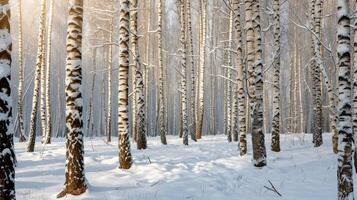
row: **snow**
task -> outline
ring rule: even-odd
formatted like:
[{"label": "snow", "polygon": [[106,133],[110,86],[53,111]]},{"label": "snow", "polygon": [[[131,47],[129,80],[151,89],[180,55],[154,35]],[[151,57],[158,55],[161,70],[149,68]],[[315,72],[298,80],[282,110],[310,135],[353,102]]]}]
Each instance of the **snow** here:
[{"label": "snow", "polygon": [[[191,140],[189,146],[182,145],[182,139],[172,136],[168,136],[168,146],[162,146],[159,138],[148,138],[148,149],[143,151],[132,149],[134,164],[130,170],[118,170],[118,157],[117,138],[113,138],[114,143],[106,144],[103,138],[85,138],[85,170],[89,185],[89,190],[80,197],[69,196],[62,199],[79,200],[94,200],[98,199],[107,200],[179,200],[192,199],[216,200],[220,199],[231,200],[273,200],[277,199],[292,200],[314,200],[319,199],[332,200],[337,198],[337,184],[336,180],[337,158],[332,152],[331,139],[331,134],[324,134],[324,145],[319,148],[313,148],[311,135],[295,134],[297,135],[281,135],[281,142],[282,150],[279,154],[268,151],[267,166],[261,169],[253,167],[252,160],[251,146],[248,145],[248,155],[244,157],[239,156],[237,143],[226,143],[226,136],[206,136],[196,144]],[[64,139],[54,139],[52,144],[44,146],[38,146],[34,153],[26,153],[26,143],[15,143],[18,161],[16,176],[17,200],[27,200],[31,199],[42,200],[56,199],[55,195],[63,188],[65,165],[65,146]],[[264,186],[270,187],[269,179],[282,195],[281,197],[271,191],[267,190]],[[270,146],[270,135],[266,136],[268,150]]]}]

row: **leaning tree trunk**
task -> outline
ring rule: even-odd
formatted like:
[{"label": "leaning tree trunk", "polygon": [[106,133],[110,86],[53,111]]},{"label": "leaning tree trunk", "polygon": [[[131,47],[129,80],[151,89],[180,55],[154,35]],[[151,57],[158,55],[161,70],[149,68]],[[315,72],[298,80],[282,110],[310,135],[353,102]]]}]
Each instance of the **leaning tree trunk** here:
[{"label": "leaning tree trunk", "polygon": [[254,105],[252,108],[252,135],[253,157],[253,162],[256,167],[262,167],[266,165],[266,158],[265,137],[263,131],[263,124],[264,126],[263,115],[263,63],[261,29],[260,22],[260,11],[259,0],[253,0],[253,5],[247,7],[253,9],[253,18],[254,40],[254,47],[253,45],[254,53],[254,62],[255,68],[251,78],[253,83],[251,89],[254,87],[255,91],[252,93]]},{"label": "leaning tree trunk", "polygon": [[338,165],[337,173],[338,191],[338,200],[354,200],[353,187],[353,181],[352,177],[353,173],[352,166],[352,155],[354,151],[353,146],[352,118],[351,91],[351,52],[350,37],[351,33],[350,26],[349,0],[337,0],[337,36],[338,72],[338,89],[339,99],[337,109],[339,111],[337,123],[339,139],[338,152],[338,159],[337,157]]},{"label": "leaning tree trunk", "polygon": [[186,3],[184,0],[180,0],[180,20],[181,30],[180,34],[181,34],[180,38],[181,50],[180,48],[181,56],[181,78],[182,76],[181,85],[181,120],[182,118],[181,125],[182,129],[183,143],[184,145],[188,145],[188,123],[187,110],[188,106],[187,97],[187,78],[186,80],[187,72],[187,65],[186,67],[187,59],[187,39],[186,35],[187,31],[186,22],[187,18],[186,17]]},{"label": "leaning tree trunk", "polygon": [[191,94],[190,92],[191,98],[190,109],[191,119],[190,117],[191,122],[192,122],[190,127],[189,128],[190,135],[192,140],[197,141],[195,132],[196,128],[196,118],[195,107],[196,103],[195,96],[195,81],[196,77],[195,72],[194,51],[193,42],[192,21],[191,6],[191,0],[187,0],[187,28],[188,34],[187,38],[189,38],[189,45],[191,66],[191,78],[190,76],[191,82]]},{"label": "leaning tree trunk", "polygon": [[48,27],[47,40],[47,52],[46,57],[47,55],[46,64],[46,95],[45,93],[46,99],[46,137],[45,141],[46,145],[51,143],[52,131],[52,120],[51,105],[50,90],[51,70],[51,65],[52,45],[52,34],[53,20],[54,4],[54,0],[50,0],[49,23]]},{"label": "leaning tree trunk", "polygon": [[200,24],[201,39],[200,58],[199,74],[198,81],[198,90],[197,88],[198,93],[197,98],[197,112],[196,133],[196,139],[201,139],[202,137],[203,126],[204,106],[204,74],[206,62],[206,42],[207,40],[206,35],[207,19],[206,21],[207,15],[207,1],[205,0],[200,0],[200,7],[202,11],[202,21]]},{"label": "leaning tree trunk", "polygon": [[83,0],[69,0],[68,13],[69,11],[67,30],[67,50],[65,87],[66,99],[66,132],[67,136],[66,145],[67,150],[66,153],[66,165],[65,182],[63,191],[57,195],[58,198],[66,196],[68,194],[75,195],[79,195],[87,191],[87,185],[84,170],[84,160],[83,156],[84,152],[83,133],[83,121],[82,117],[83,111],[82,84],[82,45],[83,11]]},{"label": "leaning tree trunk", "polygon": [[30,128],[28,144],[27,149],[28,152],[33,152],[35,147],[36,133],[37,112],[38,108],[38,104],[40,88],[41,69],[43,66],[43,62],[45,54],[44,45],[45,23],[46,15],[45,17],[46,9],[46,0],[41,0],[41,9],[40,22],[38,40],[38,49],[36,61],[36,65],[34,83],[34,90],[32,104],[32,109],[30,123]]},{"label": "leaning tree trunk", "polygon": [[23,94],[24,86],[24,74],[23,53],[23,38],[22,13],[22,0],[18,0],[18,17],[19,15],[18,24],[18,30],[19,34],[18,39],[18,52],[19,58],[18,56],[19,73],[18,94],[17,108],[18,124],[19,138],[19,142],[24,142],[26,141],[26,137],[24,135],[24,125],[23,100],[24,92]]},{"label": "leaning tree trunk", "polygon": [[129,20],[130,19],[129,12],[129,0],[120,0],[120,4],[119,27],[119,76],[118,87],[119,91],[118,114],[118,126],[119,142],[118,140],[119,148],[119,168],[124,169],[129,169],[132,164],[132,158],[130,148],[129,132],[128,113],[128,103],[129,73],[129,27],[130,29]]},{"label": "leaning tree trunk", "polygon": [[136,97],[135,101],[136,105],[136,110],[133,110],[133,114],[136,119],[136,126],[133,130],[137,133],[133,133],[137,138],[137,149],[147,149],[146,131],[145,106],[144,97],[144,93],[143,88],[144,90],[142,71],[143,69],[140,60],[138,44],[138,40],[139,38],[137,34],[138,24],[137,25],[138,17],[138,0],[130,0],[130,7],[131,5],[130,14],[130,18],[131,40],[131,44],[133,56],[133,60],[135,68],[135,86],[133,85],[135,88]]},{"label": "leaning tree trunk", "polygon": [[271,147],[272,151],[279,152],[280,150],[280,44],[281,46],[280,39],[280,0],[274,0],[273,2],[274,18],[274,46],[275,50],[274,54],[274,62],[273,67],[274,65],[273,86],[273,109],[272,130],[272,140]]},{"label": "leaning tree trunk", "polygon": [[247,152],[246,129],[246,121],[245,114],[246,110],[245,101],[246,101],[244,87],[244,75],[243,52],[243,45],[242,34],[241,15],[240,16],[241,9],[241,0],[234,0],[233,5],[235,16],[235,21],[234,19],[235,27],[237,34],[236,38],[237,40],[237,86],[235,92],[237,97],[234,101],[234,112],[233,116],[234,130],[233,128],[234,134],[234,142],[237,139],[239,134],[239,141],[240,155],[242,156],[246,154]]},{"label": "leaning tree trunk", "polygon": [[162,37],[163,33],[162,34],[163,18],[163,13],[164,9],[163,0],[159,0],[158,3],[158,27],[157,31],[158,35],[158,49],[159,79],[159,119],[160,133],[161,143],[165,145],[167,144],[166,136],[167,132],[167,121],[165,118],[165,96],[164,91],[165,93],[164,86],[164,71],[165,69],[163,63],[163,51],[162,47],[163,41]]},{"label": "leaning tree trunk", "polygon": [[[322,137],[322,102],[321,97],[322,93],[321,88],[321,73],[320,69],[318,65],[318,58],[321,53],[320,48],[315,48],[314,41],[315,43],[316,38],[312,35],[313,41],[312,47],[314,54],[314,58],[311,67],[313,75],[313,103],[314,107],[313,118],[313,125],[312,129],[313,139],[314,146],[317,147],[321,146],[323,142]],[[311,25],[312,23],[313,30],[317,36],[321,36],[321,17],[322,11],[321,4],[320,0],[311,0],[311,16],[312,20]]]},{"label": "leaning tree trunk", "polygon": [[0,24],[2,36],[0,39],[2,45],[1,52],[0,51],[2,61],[0,64],[0,102],[1,100],[0,109],[0,124],[1,122],[0,131],[0,150],[1,154],[0,159],[1,166],[0,175],[0,200],[16,200],[15,189],[15,169],[16,161],[14,149],[13,132],[12,106],[11,89],[11,66],[12,58],[11,60],[12,42],[10,32],[10,5],[8,0],[4,0],[0,2],[0,7],[2,7],[2,11]]}]

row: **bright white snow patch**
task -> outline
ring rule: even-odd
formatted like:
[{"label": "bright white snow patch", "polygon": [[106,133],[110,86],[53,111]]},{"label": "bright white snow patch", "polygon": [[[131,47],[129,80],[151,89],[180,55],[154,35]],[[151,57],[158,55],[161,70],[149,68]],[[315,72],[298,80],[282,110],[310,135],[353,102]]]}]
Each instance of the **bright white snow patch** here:
[{"label": "bright white snow patch", "polygon": [[[128,199],[135,200],[216,200],[220,199],[231,200],[273,200],[277,199],[292,200],[314,200],[318,199],[331,200],[336,199],[337,191],[336,174],[337,160],[330,143],[331,134],[324,134],[325,144],[320,148],[313,148],[310,135],[306,135],[304,140],[302,135],[281,135],[282,152],[276,153],[268,152],[267,162],[268,166],[262,169],[254,168],[251,162],[252,155],[250,146],[248,155],[241,158],[237,150],[237,143],[228,144],[225,136],[213,136],[205,137],[197,143],[191,141],[188,147],[181,145],[182,141],[176,137],[168,136],[168,146],[161,146],[159,138],[148,138],[149,149],[144,151],[133,150],[134,165],[131,169],[126,171],[118,169],[118,156],[117,143],[106,145],[103,138],[98,138],[91,140],[85,137],[85,157],[86,177],[90,184],[89,191],[80,197],[69,197],[64,199],[79,200],[124,200]],[[26,143],[16,143],[16,149],[18,161],[16,176],[17,196],[18,200],[40,199],[55,199],[55,195],[61,190],[64,182],[65,144],[63,139],[54,139],[54,143],[43,148],[39,145],[34,153],[25,153]],[[270,180],[282,195],[281,197],[263,187],[270,186],[267,180]],[[267,149],[270,147],[270,136],[267,136]],[[112,140],[117,141],[117,137]]]}]

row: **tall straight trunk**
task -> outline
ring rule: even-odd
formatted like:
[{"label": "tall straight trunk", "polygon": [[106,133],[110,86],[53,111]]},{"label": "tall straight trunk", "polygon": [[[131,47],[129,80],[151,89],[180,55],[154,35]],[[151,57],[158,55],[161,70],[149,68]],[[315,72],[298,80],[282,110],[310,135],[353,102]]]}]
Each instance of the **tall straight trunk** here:
[{"label": "tall straight trunk", "polygon": [[197,102],[198,106],[197,107],[197,113],[196,132],[196,139],[201,139],[202,137],[203,126],[204,106],[204,74],[206,62],[206,43],[207,39],[206,35],[207,21],[207,1],[205,0],[200,0],[200,8],[202,11],[202,21],[200,24],[201,34],[200,63],[199,70],[198,85],[198,89]]},{"label": "tall straight trunk", "polygon": [[45,57],[44,40],[45,31],[46,9],[46,0],[41,0],[41,8],[40,21],[38,39],[38,48],[36,60],[36,65],[34,83],[34,90],[32,103],[32,107],[30,123],[30,128],[28,144],[27,148],[27,152],[33,152],[35,147],[36,133],[37,112],[38,108],[38,104],[40,88],[41,76],[41,69],[43,65],[44,55]]},{"label": "tall straight trunk", "polygon": [[253,0],[253,7],[252,5],[253,13],[253,17],[254,39],[254,63],[255,67],[253,75],[253,86],[255,90],[253,97],[254,106],[252,110],[252,135],[253,157],[253,162],[256,167],[262,167],[266,165],[266,157],[265,138],[263,130],[264,121],[263,120],[263,85],[264,87],[263,78],[263,54],[261,33],[260,16],[260,5],[259,0]]},{"label": "tall straight trunk", "polygon": [[184,145],[188,145],[188,136],[189,132],[188,127],[188,119],[187,110],[188,106],[187,97],[187,48],[187,29],[186,22],[187,24],[186,11],[186,4],[185,0],[180,0],[180,23],[181,27],[180,34],[181,34],[180,38],[181,50],[180,48],[181,56],[181,91],[181,123],[182,130],[183,142]]},{"label": "tall straight trunk", "polygon": [[[322,137],[322,102],[321,98],[322,94],[321,87],[321,72],[319,66],[318,59],[321,54],[320,48],[316,48],[314,44],[317,37],[312,36],[313,42],[312,48],[314,52],[314,58],[311,66],[313,79],[313,103],[314,107],[313,118],[313,126],[312,130],[313,136],[313,142],[315,147],[321,146],[323,142]],[[321,35],[321,15],[322,13],[321,0],[311,0],[311,13],[313,29],[316,35],[319,36]]]},{"label": "tall straight trunk", "polygon": [[120,4],[119,27],[119,73],[118,90],[119,88],[118,115],[119,147],[119,168],[124,169],[129,169],[132,164],[132,158],[130,148],[129,132],[128,127],[129,127],[128,118],[128,104],[129,74],[129,29],[130,27],[129,22],[130,18],[129,13],[129,0],[120,0]]},{"label": "tall straight trunk", "polygon": [[162,31],[163,21],[163,17],[164,7],[163,0],[159,0],[158,3],[158,27],[157,31],[158,35],[158,52],[159,72],[159,119],[160,133],[161,143],[165,145],[167,144],[166,136],[167,132],[167,120],[165,117],[165,96],[164,91],[165,93],[164,86],[164,77],[165,69],[163,63],[163,46],[162,48],[163,40],[163,35]]},{"label": "tall straight trunk", "polygon": [[137,149],[147,149],[146,130],[145,108],[144,95],[144,90],[142,72],[142,65],[140,60],[138,42],[139,38],[137,28],[138,30],[138,0],[130,0],[130,7],[131,5],[130,14],[130,18],[131,40],[131,44],[133,56],[133,60],[135,68],[135,87],[136,98],[135,100],[136,106],[136,110],[133,110],[133,113],[136,119],[135,127],[134,131],[135,131],[134,135],[136,135],[137,139]]},{"label": "tall straight trunk", "polygon": [[79,195],[87,191],[87,185],[84,170],[84,161],[83,154],[84,156],[83,129],[83,109],[82,86],[82,39],[83,17],[83,0],[69,0],[68,9],[67,40],[66,42],[67,50],[65,87],[66,99],[66,132],[67,136],[66,143],[66,163],[65,182],[63,191],[58,194],[58,198],[66,196],[68,194],[75,195]]},{"label": "tall straight trunk", "polygon": [[191,91],[190,96],[191,94],[190,103],[190,121],[192,122],[190,127],[189,128],[190,135],[192,140],[196,141],[196,136],[195,132],[196,128],[196,116],[195,109],[196,105],[195,92],[195,81],[196,77],[195,73],[196,73],[195,67],[194,56],[193,37],[192,24],[191,3],[191,0],[187,0],[187,24],[188,38],[190,54],[191,68],[191,78],[190,76],[191,82]]},{"label": "tall straight trunk", "polygon": [[[113,45],[111,44],[108,47],[108,81],[107,79],[108,85],[108,93],[107,102],[108,106],[107,117],[107,122],[106,126],[107,132],[106,130],[107,136],[107,142],[111,142],[112,132],[112,81],[113,61]],[[114,22],[114,16],[112,16],[110,22],[110,34],[109,39],[110,43],[114,43],[113,42]],[[114,2],[110,2],[113,4],[113,11],[114,9]]]},{"label": "tall straight trunk", "polygon": [[299,54],[298,59],[298,66],[297,64],[298,70],[298,79],[299,91],[299,95],[300,115],[300,133],[304,133],[304,117],[303,100],[303,84],[301,83],[303,78],[302,75],[302,71],[303,69],[301,63],[301,54]]},{"label": "tall straight trunk", "polygon": [[53,20],[54,4],[54,0],[50,0],[49,17],[48,25],[47,40],[47,50],[46,57],[47,55],[46,62],[46,89],[45,93],[46,99],[46,137],[45,141],[46,145],[51,143],[52,131],[52,120],[51,105],[50,90],[51,70],[51,66],[52,46],[52,34]]},{"label": "tall straight trunk", "polygon": [[17,130],[19,131],[19,142],[24,142],[26,141],[26,137],[24,135],[24,125],[23,100],[24,92],[23,94],[24,86],[24,74],[23,53],[23,27],[22,22],[23,24],[22,15],[22,0],[18,0],[17,9],[18,7],[18,17],[19,15],[18,22],[18,30],[19,34],[18,39],[18,52],[19,58],[18,56],[19,73],[18,94],[17,108],[18,124]]},{"label": "tall straight trunk", "polygon": [[239,141],[240,155],[242,156],[246,154],[247,152],[246,129],[246,120],[245,115],[246,109],[245,100],[246,102],[244,87],[244,74],[243,51],[242,29],[241,20],[241,14],[240,16],[241,8],[241,0],[233,0],[233,7],[235,15],[234,22],[237,33],[237,73],[237,86],[235,90],[236,96],[237,97],[234,101],[234,115],[233,113],[234,121],[233,119],[234,127],[234,140],[238,139],[239,134]]},{"label": "tall straight trunk", "polygon": [[273,85],[273,108],[272,131],[272,138],[271,147],[272,151],[279,152],[280,150],[280,120],[281,122],[280,115],[280,61],[280,48],[281,44],[280,40],[281,36],[280,29],[280,0],[275,0],[273,1],[274,19],[274,49],[275,47],[274,56],[274,61],[273,68],[274,66]]},{"label": "tall straight trunk", "polygon": [[352,176],[353,172],[352,168],[352,156],[354,151],[353,146],[352,116],[352,109],[351,100],[352,94],[351,89],[352,83],[351,78],[351,47],[350,42],[351,36],[350,23],[349,0],[337,0],[337,37],[338,73],[338,89],[339,99],[337,107],[338,113],[338,136],[339,134],[338,156],[337,160],[338,162],[337,176],[338,188],[338,200],[354,200],[353,187],[353,180]]},{"label": "tall straight trunk", "polygon": [[[41,132],[42,136],[41,139],[41,143],[44,143],[45,141],[47,124],[46,126],[46,103],[45,105],[46,97],[46,72],[46,59],[46,41],[45,43],[46,35],[45,37],[46,30],[44,30],[43,41],[42,46],[43,44],[43,54],[41,62],[40,83],[40,118]],[[46,19],[46,12],[45,14],[45,21]],[[44,28],[46,29],[46,25]]]},{"label": "tall straight trunk", "polygon": [[232,64],[232,59],[233,33],[233,29],[234,13],[233,9],[230,9],[229,19],[228,42],[228,46],[226,50],[227,57],[226,76],[229,79],[227,80],[226,81],[225,96],[226,114],[225,112],[226,122],[226,130],[225,130],[227,137],[228,142],[232,142],[232,85],[231,81],[232,77],[232,73],[231,71],[233,67]]},{"label": "tall straight trunk", "polygon": [[3,10],[2,11],[2,17],[0,23],[0,28],[2,35],[0,41],[2,45],[1,52],[1,57],[2,61],[0,64],[0,102],[1,100],[0,109],[0,124],[1,122],[0,131],[0,150],[1,154],[0,159],[1,166],[0,175],[0,199],[5,200],[16,200],[15,189],[15,170],[16,160],[15,156],[13,136],[14,136],[12,113],[12,105],[13,103],[11,93],[11,65],[12,61],[11,57],[12,47],[12,41],[10,33],[10,5],[8,0],[0,1],[0,6]]},{"label": "tall straight trunk", "polygon": [[[353,87],[352,95],[353,93],[353,111],[352,109],[353,115],[352,114],[353,123],[353,130],[354,140],[356,143],[357,135],[357,78],[356,80],[357,76],[357,18],[354,18],[353,23],[353,31],[354,35],[353,42]],[[357,152],[356,154],[357,145],[355,146],[354,159],[354,163],[356,167],[357,167]],[[336,140],[338,135],[334,136],[333,138],[334,150],[337,149],[337,145]],[[355,3],[355,13],[357,9],[357,0]],[[357,172],[357,168],[356,169]]]}]

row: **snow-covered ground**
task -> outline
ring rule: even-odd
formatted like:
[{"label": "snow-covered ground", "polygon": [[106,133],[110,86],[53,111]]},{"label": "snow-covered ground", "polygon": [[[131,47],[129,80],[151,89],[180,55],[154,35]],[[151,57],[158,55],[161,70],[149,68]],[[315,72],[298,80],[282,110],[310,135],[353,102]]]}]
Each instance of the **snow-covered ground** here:
[{"label": "snow-covered ground", "polygon": [[[107,145],[102,138],[90,139],[85,137],[85,160],[86,176],[90,185],[88,192],[79,197],[68,196],[62,199],[109,200],[262,200],[273,200],[277,199],[292,200],[331,200],[336,199],[336,157],[332,152],[330,134],[324,134],[325,144],[320,148],[313,148],[311,142],[311,135],[285,135],[281,137],[282,150],[279,154],[268,151],[268,166],[262,169],[254,168],[251,161],[252,156],[250,144],[248,156],[240,157],[237,148],[237,143],[227,143],[225,135],[205,137],[197,143],[191,141],[190,146],[184,146],[179,138],[171,136],[168,139],[168,146],[162,146],[157,138],[149,138],[149,149],[142,151],[135,150],[136,145],[132,144],[132,152],[135,164],[130,170],[118,170],[118,154],[117,141]],[[61,190],[64,180],[65,146],[63,139],[57,139],[51,145],[43,146],[38,143],[35,153],[25,153],[25,144],[15,143],[18,162],[16,176],[17,200],[46,200],[55,199],[56,194]],[[280,198],[275,192],[267,190],[264,186],[270,186],[269,179],[282,195]],[[270,136],[267,134],[267,149],[270,149]]]}]

